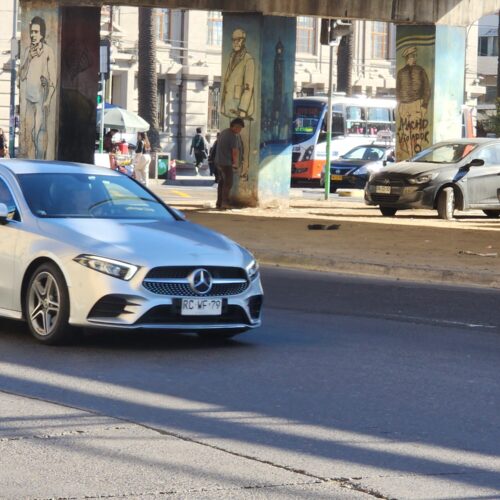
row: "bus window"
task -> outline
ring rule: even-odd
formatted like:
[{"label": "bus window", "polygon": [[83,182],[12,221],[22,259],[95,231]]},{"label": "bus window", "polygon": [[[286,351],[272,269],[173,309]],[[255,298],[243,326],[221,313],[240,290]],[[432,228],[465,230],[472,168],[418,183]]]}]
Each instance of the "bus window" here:
[{"label": "bus window", "polygon": [[294,143],[300,143],[310,138],[315,134],[323,112],[323,107],[318,105],[298,104],[294,106],[293,129]]},{"label": "bus window", "polygon": [[[332,132],[331,130],[332,137],[337,137],[345,135],[343,112],[338,112],[334,110],[332,113]],[[326,142],[327,120],[327,116],[325,115],[319,137],[318,138],[318,143]]]}]

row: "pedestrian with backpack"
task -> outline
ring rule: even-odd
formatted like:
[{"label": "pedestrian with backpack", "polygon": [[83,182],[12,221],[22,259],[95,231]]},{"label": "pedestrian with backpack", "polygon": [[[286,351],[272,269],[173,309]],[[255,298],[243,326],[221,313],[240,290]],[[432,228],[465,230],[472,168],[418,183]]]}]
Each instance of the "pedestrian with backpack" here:
[{"label": "pedestrian with backpack", "polygon": [[196,176],[200,175],[199,170],[204,161],[204,160],[208,158],[208,145],[205,139],[202,134],[202,128],[198,127],[196,130],[196,135],[192,139],[190,151],[190,154],[195,156],[195,162]]}]

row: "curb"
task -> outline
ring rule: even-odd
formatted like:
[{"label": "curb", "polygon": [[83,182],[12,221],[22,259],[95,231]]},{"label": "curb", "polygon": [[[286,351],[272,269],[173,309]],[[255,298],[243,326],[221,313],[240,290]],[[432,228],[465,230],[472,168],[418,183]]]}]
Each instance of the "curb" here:
[{"label": "curb", "polygon": [[351,275],[376,277],[417,282],[429,282],[453,285],[474,286],[500,289],[500,274],[493,275],[487,272],[470,272],[454,269],[444,269],[440,270],[421,266],[405,266],[389,265],[371,262],[336,259],[313,259],[303,255],[276,252],[267,250],[253,250],[249,248],[261,264],[282,267],[290,267],[300,269],[332,272]]}]

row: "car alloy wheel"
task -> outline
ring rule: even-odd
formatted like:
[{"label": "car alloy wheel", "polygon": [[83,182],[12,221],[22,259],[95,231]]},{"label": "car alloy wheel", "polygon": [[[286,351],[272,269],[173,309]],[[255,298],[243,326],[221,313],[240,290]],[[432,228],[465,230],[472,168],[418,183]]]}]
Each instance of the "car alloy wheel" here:
[{"label": "car alloy wheel", "polygon": [[33,336],[43,343],[52,344],[62,343],[70,338],[71,331],[68,325],[69,311],[69,297],[67,287],[63,275],[55,265],[50,263],[45,263],[38,267],[29,281],[25,298],[25,313],[29,328]]}]

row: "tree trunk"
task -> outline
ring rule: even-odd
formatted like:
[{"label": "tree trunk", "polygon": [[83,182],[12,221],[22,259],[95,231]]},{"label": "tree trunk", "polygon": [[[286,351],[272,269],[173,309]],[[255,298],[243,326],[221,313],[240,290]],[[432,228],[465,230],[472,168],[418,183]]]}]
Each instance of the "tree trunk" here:
[{"label": "tree trunk", "polygon": [[352,94],[352,72],[353,50],[353,35],[352,34],[345,36],[343,36],[339,45],[337,55],[337,91],[341,92],[345,92],[348,96]]},{"label": "tree trunk", "polygon": [[158,126],[158,106],[157,85],[156,62],[156,38],[153,12],[152,8],[139,7],[139,37],[138,50],[139,54],[138,87],[139,115],[150,124],[150,129],[148,135],[151,145],[153,151],[160,151],[160,146]]}]

